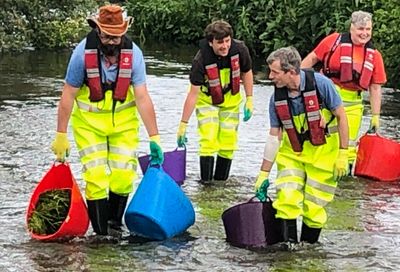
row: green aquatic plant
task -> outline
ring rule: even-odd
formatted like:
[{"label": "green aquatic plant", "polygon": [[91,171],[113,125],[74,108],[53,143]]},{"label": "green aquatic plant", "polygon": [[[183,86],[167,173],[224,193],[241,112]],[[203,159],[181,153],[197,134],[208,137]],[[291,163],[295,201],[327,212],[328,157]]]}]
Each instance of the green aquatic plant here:
[{"label": "green aquatic plant", "polygon": [[71,191],[68,189],[56,189],[54,190],[50,190],[45,192],[40,195],[33,211],[28,221],[28,229],[33,233],[40,235],[49,235],[57,232],[61,225],[65,220],[68,214],[70,205]]}]

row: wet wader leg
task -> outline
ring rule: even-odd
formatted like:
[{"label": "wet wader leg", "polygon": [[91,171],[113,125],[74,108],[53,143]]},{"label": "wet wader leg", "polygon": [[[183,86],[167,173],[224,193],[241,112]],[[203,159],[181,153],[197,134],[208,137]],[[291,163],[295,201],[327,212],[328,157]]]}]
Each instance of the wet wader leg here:
[{"label": "wet wader leg", "polygon": [[282,231],[283,241],[286,242],[294,243],[298,243],[297,234],[297,226],[296,219],[283,219],[282,222]]},{"label": "wet wader leg", "polygon": [[227,180],[229,176],[230,169],[232,161],[233,160],[225,158],[218,156],[217,155],[216,167],[215,171],[214,180]]},{"label": "wet wader leg", "polygon": [[321,228],[313,228],[309,227],[303,222],[302,226],[301,237],[300,241],[304,241],[309,243],[312,244],[317,242],[319,238],[321,230]]},{"label": "wet wader leg", "polygon": [[121,230],[122,222],[122,218],[124,213],[128,198],[128,196],[122,196],[114,193],[110,191],[109,194],[109,219],[108,223],[111,228],[117,230]]},{"label": "wet wader leg", "polygon": [[93,230],[97,235],[107,235],[108,233],[108,203],[107,199],[100,199],[96,200],[87,200],[87,203],[89,216]]},{"label": "wet wader leg", "polygon": [[214,157],[212,156],[200,156],[200,169],[201,181],[203,182],[207,182],[212,181],[214,169]]}]

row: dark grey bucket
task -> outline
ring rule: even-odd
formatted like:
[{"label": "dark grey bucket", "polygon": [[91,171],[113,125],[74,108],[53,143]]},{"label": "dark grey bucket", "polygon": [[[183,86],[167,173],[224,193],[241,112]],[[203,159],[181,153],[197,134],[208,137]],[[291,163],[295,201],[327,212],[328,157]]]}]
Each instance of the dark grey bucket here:
[{"label": "dark grey bucket", "polygon": [[224,211],[222,215],[222,218],[226,234],[226,241],[234,246],[244,248],[260,248],[283,241],[281,231],[281,219],[275,218],[276,211],[272,206],[272,201],[268,198],[268,202],[260,202],[254,197],[247,202],[236,205]]}]

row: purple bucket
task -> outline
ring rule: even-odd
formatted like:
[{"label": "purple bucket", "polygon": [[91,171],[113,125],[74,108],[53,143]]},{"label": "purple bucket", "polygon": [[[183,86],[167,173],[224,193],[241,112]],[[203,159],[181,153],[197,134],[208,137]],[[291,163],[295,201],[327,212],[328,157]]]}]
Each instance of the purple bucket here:
[{"label": "purple bucket", "polygon": [[267,202],[254,201],[255,197],[252,197],[248,202],[236,205],[224,211],[222,215],[222,218],[226,234],[226,241],[234,246],[244,248],[260,248],[283,241],[281,231],[281,219],[275,218],[276,211],[272,206],[272,201],[268,198]]},{"label": "purple bucket", "polygon": [[[174,181],[180,186],[183,184],[186,177],[186,148],[179,151],[177,147],[174,151],[164,152],[164,161],[162,165],[163,168],[166,173],[171,176]],[[143,175],[144,175],[149,166],[150,160],[150,155],[139,156],[139,162]]]}]

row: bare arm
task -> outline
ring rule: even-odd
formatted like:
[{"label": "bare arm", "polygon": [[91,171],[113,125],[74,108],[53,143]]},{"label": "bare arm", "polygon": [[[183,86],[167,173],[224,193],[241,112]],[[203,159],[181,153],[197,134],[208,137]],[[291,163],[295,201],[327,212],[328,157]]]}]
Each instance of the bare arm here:
[{"label": "bare arm", "polygon": [[193,112],[197,101],[198,95],[200,91],[200,86],[195,86],[191,84],[189,93],[188,94],[185,101],[182,114],[181,121],[188,123],[189,120]]},{"label": "bare arm", "polygon": [[311,68],[319,61],[316,54],[312,51],[305,57],[301,63],[301,68]]},{"label": "bare arm", "polygon": [[381,110],[381,96],[382,94],[381,89],[381,85],[379,84],[371,84],[369,88],[370,96],[370,100],[371,110],[373,115],[379,115]]},{"label": "bare arm", "polygon": [[[263,159],[262,165],[260,170],[270,172],[271,169],[273,165],[274,161],[270,161],[265,159]],[[269,134],[272,136],[277,137],[281,137],[281,129],[279,128],[271,128]]]},{"label": "bare arm", "polygon": [[148,92],[146,84],[142,84],[144,85],[135,86],[134,88],[137,108],[142,119],[145,127],[149,136],[153,136],[159,134],[158,131],[155,112],[154,110],[154,106]]},{"label": "bare arm", "polygon": [[68,124],[71,114],[74,103],[74,100],[76,96],[79,89],[70,85],[66,82],[63,87],[61,99],[60,99],[58,107],[57,128],[57,132],[61,132],[66,133],[67,131]]},{"label": "bare arm", "polygon": [[348,147],[349,138],[348,131],[348,123],[346,114],[343,106],[339,106],[339,107],[331,112],[334,114],[338,121],[339,134],[340,140],[340,148],[343,149],[347,149]]},{"label": "bare arm", "polygon": [[241,73],[241,76],[243,84],[245,90],[246,96],[252,96],[253,94],[253,74],[252,70],[249,70],[249,71],[245,73]]}]

